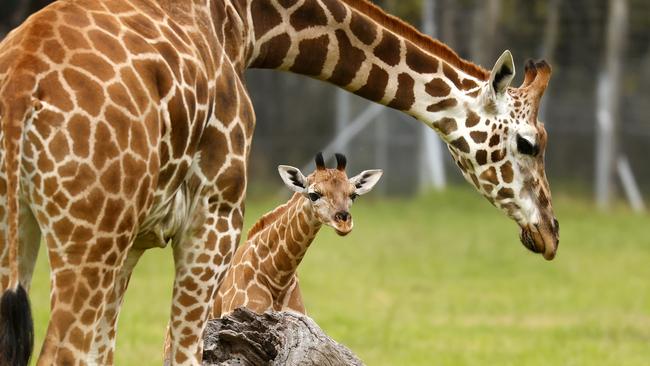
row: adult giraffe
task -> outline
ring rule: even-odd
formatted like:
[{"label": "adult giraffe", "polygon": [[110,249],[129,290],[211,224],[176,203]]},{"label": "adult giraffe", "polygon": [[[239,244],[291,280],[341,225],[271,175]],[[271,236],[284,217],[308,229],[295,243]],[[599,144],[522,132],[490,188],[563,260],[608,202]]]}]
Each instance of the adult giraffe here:
[{"label": "adult giraffe", "polygon": [[242,79],[246,67],[281,69],[328,81],[364,97],[408,113],[435,129],[446,143],[468,181],[521,226],[521,241],[530,249],[552,260],[558,244],[558,224],[554,218],[544,168],[545,130],[537,120],[538,105],[551,73],[547,63],[527,64],[524,84],[518,88],[509,88],[515,70],[510,52],[504,53],[490,72],[459,58],[453,51],[363,0],[61,0],[31,17],[0,44],[0,109],[2,144],[0,184],[0,282],[3,293],[0,308],[0,364],[24,365],[31,351],[31,323],[26,297],[41,236],[46,242],[51,270],[51,318],[38,364],[112,364],[118,311],[132,270],[144,249],[172,243],[176,270],[171,319],[171,354],[175,364],[199,364],[201,356],[201,336],[213,296],[234,251],[241,231],[248,157],[254,126],[254,113]]}]

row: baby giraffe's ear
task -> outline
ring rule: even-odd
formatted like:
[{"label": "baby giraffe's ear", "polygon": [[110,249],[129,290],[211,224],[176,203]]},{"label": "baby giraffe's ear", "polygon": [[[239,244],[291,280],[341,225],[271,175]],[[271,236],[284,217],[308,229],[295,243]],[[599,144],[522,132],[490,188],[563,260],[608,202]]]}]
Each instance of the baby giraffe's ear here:
[{"label": "baby giraffe's ear", "polygon": [[278,166],[278,171],[282,179],[287,187],[293,191],[300,193],[304,193],[307,187],[307,183],[306,179],[299,169],[291,166],[282,165]]},{"label": "baby giraffe's ear", "polygon": [[368,170],[364,171],[357,175],[349,179],[349,182],[354,185],[356,189],[355,193],[358,195],[362,195],[369,192],[374,187],[381,177],[384,171],[381,170],[378,169],[374,170]]}]

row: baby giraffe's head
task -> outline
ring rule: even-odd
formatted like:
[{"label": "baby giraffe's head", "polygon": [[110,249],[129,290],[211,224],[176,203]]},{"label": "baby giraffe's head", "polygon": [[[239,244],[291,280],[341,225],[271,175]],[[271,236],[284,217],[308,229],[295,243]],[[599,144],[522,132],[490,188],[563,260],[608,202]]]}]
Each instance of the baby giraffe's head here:
[{"label": "baby giraffe's head", "polygon": [[379,180],[382,174],[382,170],[367,170],[349,179],[345,173],[346,159],[344,155],[336,154],[337,165],[336,169],[326,168],[322,154],[318,153],[315,158],[316,170],[306,178],[299,169],[291,166],[281,165],[278,168],[279,173],[285,184],[293,191],[300,193],[306,197],[312,210],[319,221],[324,224],[332,227],[341,236],[347,235],[353,229],[353,221],[349,210],[354,200],[359,196],[369,192]]}]

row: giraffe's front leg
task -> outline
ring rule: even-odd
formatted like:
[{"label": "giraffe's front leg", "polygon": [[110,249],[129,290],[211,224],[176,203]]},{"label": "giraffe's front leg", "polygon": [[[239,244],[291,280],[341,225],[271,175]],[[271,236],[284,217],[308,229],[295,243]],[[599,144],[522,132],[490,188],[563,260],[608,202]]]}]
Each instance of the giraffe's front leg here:
[{"label": "giraffe's front leg", "polygon": [[119,266],[123,259],[131,240],[129,232],[122,235],[108,235],[82,242],[74,241],[60,242],[50,233],[45,230],[49,257],[52,264],[51,283],[51,314],[44,344],[38,362],[38,366],[63,365],[87,365],[96,364],[94,355],[90,353],[99,322],[103,317],[106,304],[110,297]]},{"label": "giraffe's front leg", "polygon": [[205,199],[205,219],[195,220],[193,227],[187,230],[187,235],[174,244],[175,276],[171,314],[169,348],[166,362],[170,362],[175,365],[200,365],[202,349],[202,334],[211,311],[213,296],[227,269],[240,236],[243,219],[242,206],[220,201],[217,196]]}]

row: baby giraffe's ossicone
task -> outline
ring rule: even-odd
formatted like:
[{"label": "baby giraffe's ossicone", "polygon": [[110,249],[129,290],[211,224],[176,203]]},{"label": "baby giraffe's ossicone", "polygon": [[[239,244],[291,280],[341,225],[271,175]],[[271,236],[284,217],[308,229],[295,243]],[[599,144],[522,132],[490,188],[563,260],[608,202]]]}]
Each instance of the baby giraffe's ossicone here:
[{"label": "baby giraffe's ossicone", "polygon": [[333,169],[326,168],[322,153],[316,155],[316,171],[305,177],[298,168],[282,165],[278,167],[279,174],[287,186],[295,193],[289,201],[263,216],[249,231],[246,242],[237,249],[225,278],[218,291],[212,315],[217,318],[227,314],[240,307],[246,307],[258,313],[262,313],[267,310],[305,312],[303,301],[300,293],[296,271],[309,246],[323,224],[331,227],[341,236],[347,235],[354,227],[350,208],[355,198],[369,192],[379,180],[382,174],[382,170],[367,170],[349,179],[345,171],[346,157],[336,153],[337,167]]},{"label": "baby giraffe's ossicone", "polygon": [[322,154],[318,153],[315,158],[316,170],[309,177],[304,177],[298,168],[283,165],[279,166],[279,172],[286,185],[292,190],[306,197],[310,202],[310,209],[320,223],[330,226],[341,236],[347,235],[353,229],[353,220],[349,210],[352,203],[357,196],[367,193],[377,182],[383,173],[379,170],[369,170],[349,179],[345,171],[347,160],[343,154],[335,154],[337,165],[336,169],[330,169],[326,168]]}]

